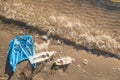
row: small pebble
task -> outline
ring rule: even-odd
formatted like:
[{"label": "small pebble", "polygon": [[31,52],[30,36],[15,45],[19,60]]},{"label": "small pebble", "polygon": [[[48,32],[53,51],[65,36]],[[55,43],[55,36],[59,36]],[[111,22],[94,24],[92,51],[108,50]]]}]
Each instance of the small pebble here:
[{"label": "small pebble", "polygon": [[36,34],[35,37],[38,38],[39,36],[39,34]]},{"label": "small pebble", "polygon": [[75,62],[75,58],[72,58],[72,61]]},{"label": "small pebble", "polygon": [[87,59],[83,59],[83,64],[86,65],[88,64],[88,60]]},{"label": "small pebble", "polygon": [[82,70],[82,72],[86,72],[86,70]]},{"label": "small pebble", "polygon": [[77,65],[77,69],[81,70],[79,69],[81,69],[81,65],[79,65],[81,64]]},{"label": "small pebble", "polygon": [[81,64],[77,65],[77,67],[82,67],[79,65]]},{"label": "small pebble", "polygon": [[1,58],[4,58],[4,56],[1,56]]},{"label": "small pebble", "polygon": [[57,40],[57,44],[61,44],[61,41],[59,40]]}]

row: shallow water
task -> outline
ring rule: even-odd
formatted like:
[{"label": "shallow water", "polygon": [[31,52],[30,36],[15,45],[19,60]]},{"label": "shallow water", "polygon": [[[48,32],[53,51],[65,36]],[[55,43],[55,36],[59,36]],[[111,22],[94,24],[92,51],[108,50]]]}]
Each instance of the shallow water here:
[{"label": "shallow water", "polygon": [[[108,0],[99,0],[101,1],[95,0],[33,0],[26,0],[28,1],[20,0],[8,0],[5,2],[4,0],[2,4],[1,2],[1,7],[0,9],[2,10],[1,14],[2,14],[8,17],[8,18],[12,18],[22,20],[26,22],[29,22],[33,24],[37,24],[45,26],[47,23],[48,25],[50,24],[57,25],[53,22],[61,23],[60,22],[66,25],[68,21],[73,22],[77,22],[81,24],[89,25],[92,27],[120,27],[120,3],[113,3]],[[49,19],[52,15],[53,16],[52,19],[53,20]]]}]

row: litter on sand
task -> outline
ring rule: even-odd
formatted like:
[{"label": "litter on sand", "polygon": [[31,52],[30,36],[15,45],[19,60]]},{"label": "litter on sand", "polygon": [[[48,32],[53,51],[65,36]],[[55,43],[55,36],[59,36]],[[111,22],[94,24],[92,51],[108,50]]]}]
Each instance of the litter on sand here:
[{"label": "litter on sand", "polygon": [[[40,45],[36,43],[35,44],[36,47],[34,47],[34,41],[33,42],[33,37],[30,35],[19,35],[21,36],[16,36],[16,38],[15,38],[10,42],[9,55],[8,54],[9,58],[9,62],[12,67],[12,71],[15,72],[17,65],[21,62],[25,60],[29,60],[33,67],[36,68],[36,63],[42,62],[48,60],[50,60],[52,57],[53,56],[56,54],[56,51],[47,51],[44,49],[48,48],[49,43],[50,45],[50,40],[46,40],[48,41],[45,43],[40,44]],[[72,61],[73,61],[75,60],[68,56],[66,57],[62,57],[64,58],[57,59],[53,65],[55,64],[57,66],[66,66],[63,68],[65,72],[66,68],[67,70],[68,65],[72,63]],[[36,49],[36,53],[35,55],[35,51],[34,48]]]},{"label": "litter on sand", "polygon": [[[15,72],[17,65],[21,62],[25,60],[29,60],[30,58],[30,56],[34,56],[35,52],[34,51],[34,44],[33,37],[30,35],[19,35],[21,36],[16,36],[16,38],[15,38],[10,42],[9,51],[9,56],[8,54],[9,58],[9,62],[12,67],[12,71]],[[32,64],[35,69],[36,65],[37,64]]]},{"label": "litter on sand", "polygon": [[64,72],[67,70],[68,66],[72,63],[73,59],[72,58],[67,56],[68,57],[63,57],[59,59],[56,60],[51,67],[52,70],[56,70],[63,69]]},{"label": "litter on sand", "polygon": [[62,65],[66,65],[72,63],[72,58],[67,56],[68,57],[65,57],[58,59],[55,61],[55,65],[59,65],[57,66]]},{"label": "litter on sand", "polygon": [[33,56],[30,57],[30,60],[31,64],[36,64],[34,63],[42,62],[49,59],[55,54],[56,54],[56,51],[50,51],[52,52],[48,51],[50,52],[47,51],[46,52],[42,52],[38,53]]}]

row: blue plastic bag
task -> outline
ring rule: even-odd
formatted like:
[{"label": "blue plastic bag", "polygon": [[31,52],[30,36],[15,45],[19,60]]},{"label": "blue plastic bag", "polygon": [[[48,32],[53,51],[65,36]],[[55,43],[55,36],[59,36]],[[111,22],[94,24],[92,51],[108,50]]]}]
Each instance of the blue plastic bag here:
[{"label": "blue plastic bag", "polygon": [[[33,37],[30,35],[22,35],[18,36],[15,36],[17,37],[10,42],[9,55],[9,60],[10,64],[12,67],[12,71],[15,72],[17,65],[21,62],[25,60],[29,60],[30,56],[33,56],[35,53],[34,48],[34,44]],[[36,64],[32,64],[34,68],[36,68]]]}]

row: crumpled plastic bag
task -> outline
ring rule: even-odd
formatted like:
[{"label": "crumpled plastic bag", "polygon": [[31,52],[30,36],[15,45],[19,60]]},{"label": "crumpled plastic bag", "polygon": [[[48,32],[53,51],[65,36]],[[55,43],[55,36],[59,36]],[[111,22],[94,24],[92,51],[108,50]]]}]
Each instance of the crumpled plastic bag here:
[{"label": "crumpled plastic bag", "polygon": [[[19,35],[21,36],[16,36],[16,38],[15,38],[10,42],[9,51],[9,60],[10,64],[12,67],[12,71],[15,72],[17,65],[21,62],[25,60],[29,60],[30,56],[33,56],[35,53],[34,48],[34,44],[33,37],[30,35]],[[36,64],[32,64],[34,68],[36,68]]]}]

